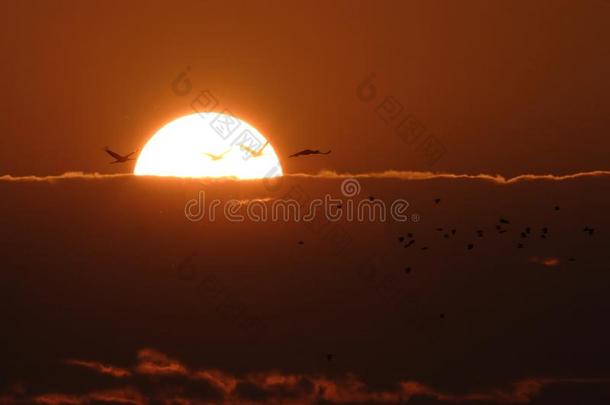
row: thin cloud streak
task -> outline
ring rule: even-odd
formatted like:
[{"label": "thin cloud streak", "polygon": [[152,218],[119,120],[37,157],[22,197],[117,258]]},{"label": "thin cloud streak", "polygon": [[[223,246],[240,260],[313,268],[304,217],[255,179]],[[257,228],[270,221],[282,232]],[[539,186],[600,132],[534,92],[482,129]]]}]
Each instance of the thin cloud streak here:
[{"label": "thin cloud streak", "polygon": [[66,360],[65,363],[69,365],[79,366],[96,371],[102,374],[110,375],[117,378],[128,377],[132,373],[125,369],[113,366],[103,364],[91,361],[73,360]]},{"label": "thin cloud streak", "polygon": [[[412,180],[456,179],[489,181],[498,184],[511,184],[526,181],[561,181],[593,177],[610,177],[610,171],[599,170],[595,171],[573,173],[564,175],[546,174],[525,174],[508,178],[500,175],[484,174],[464,174],[389,170],[381,172],[359,173],[339,173],[332,171],[322,171],[316,174],[300,173],[285,174],[283,178],[308,178],[331,179],[344,179],[348,178]],[[51,182],[69,179],[88,179],[92,180],[129,177],[136,177],[165,179],[173,177],[151,176],[137,176],[131,173],[115,174],[108,174],[76,172],[69,172],[60,175],[42,176],[20,176],[4,175],[0,176],[0,181],[11,182]],[[241,180],[230,177],[222,178],[179,178],[183,180],[218,182],[226,181],[260,181],[260,179]]]}]

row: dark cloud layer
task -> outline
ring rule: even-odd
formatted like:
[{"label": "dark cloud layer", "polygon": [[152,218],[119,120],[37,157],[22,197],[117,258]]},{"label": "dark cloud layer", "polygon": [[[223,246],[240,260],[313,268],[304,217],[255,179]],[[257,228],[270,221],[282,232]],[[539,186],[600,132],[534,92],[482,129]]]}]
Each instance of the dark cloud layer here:
[{"label": "dark cloud layer", "polygon": [[[551,181],[522,181],[505,184],[456,178],[434,178],[421,181],[360,177],[360,192],[355,199],[409,200],[409,214],[419,214],[419,222],[358,223],[230,222],[222,218],[194,222],[185,219],[184,206],[203,189],[208,198],[258,200],[264,203],[296,194],[306,201],[328,193],[339,199],[343,177],[288,177],[277,183],[119,177],[90,180],[0,182],[4,210],[0,248],[3,260],[0,315],[3,320],[0,378],[1,403],[131,403],[136,404],[261,403],[393,403],[410,398],[410,403],[493,403],[572,404],[580,398],[600,405],[608,395],[609,360],[606,348],[610,333],[604,319],[608,309],[608,251],[610,220],[605,210],[610,203],[605,174]],[[416,243],[406,249],[398,240],[411,233]],[[495,227],[501,217],[511,221],[500,234]],[[457,231],[445,238],[438,228]],[[583,226],[596,228],[593,235],[583,232]],[[526,227],[532,228],[527,237],[520,236]]]},{"label": "dark cloud layer", "polygon": [[[75,405],[102,402],[106,403],[143,405],[153,403],[172,405],[191,405],[207,403],[229,404],[346,404],[401,403],[426,399],[432,403],[468,403],[527,404],[538,401],[549,390],[553,390],[556,386],[595,387],[607,385],[610,379],[588,378],[531,378],[508,383],[502,387],[460,394],[442,392],[418,381],[396,381],[392,390],[374,391],[361,380],[352,375],[330,377],[321,375],[288,374],[279,372],[258,372],[237,376],[211,369],[194,369],[153,349],[143,349],[139,351],[137,364],[132,371],[146,378],[127,382],[131,385],[79,394],[52,392],[29,397],[23,390],[19,395],[9,393],[0,399],[0,404],[15,404],[27,401],[38,404],[59,405]],[[113,366],[90,367],[97,363],[86,360],[67,361],[72,366],[91,368],[102,374],[108,374],[108,369],[121,369]],[[159,389],[152,393],[150,386],[163,386],[159,378],[176,377],[171,382],[171,388]],[[187,387],[198,384],[212,388],[206,395],[196,394]],[[130,374],[113,374],[114,377],[132,379]],[[156,363],[159,367],[151,367],[150,361]]]}]

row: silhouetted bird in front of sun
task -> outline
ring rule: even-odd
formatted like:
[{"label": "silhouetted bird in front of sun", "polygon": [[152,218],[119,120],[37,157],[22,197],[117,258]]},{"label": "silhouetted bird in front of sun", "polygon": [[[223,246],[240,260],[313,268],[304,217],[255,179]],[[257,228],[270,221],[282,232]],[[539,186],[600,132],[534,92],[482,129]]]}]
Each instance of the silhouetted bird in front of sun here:
[{"label": "silhouetted bird in front of sun", "polygon": [[591,236],[592,236],[594,232],[594,228],[590,228],[587,226],[585,226],[583,230],[583,232],[590,234],[588,235]]},{"label": "silhouetted bird in front of sun", "polygon": [[256,158],[261,157],[263,154],[264,149],[269,145],[269,144],[268,140],[260,149],[256,150],[253,149],[243,144],[240,145],[240,149],[241,149],[249,153],[251,157]]},{"label": "silhouetted bird in front of sun", "polygon": [[502,218],[499,221],[500,223],[505,224],[510,224],[510,221],[506,219]]},{"label": "silhouetted bird in front of sun", "polygon": [[470,243],[472,244],[468,244],[467,247],[468,250],[472,250],[474,246],[474,244]]},{"label": "silhouetted bird in front of sun", "polygon": [[317,150],[305,149],[289,156],[289,158],[311,155],[327,155],[331,153],[331,150],[330,150],[326,152],[322,152],[319,150]]},{"label": "silhouetted bird in front of sun", "polygon": [[203,153],[206,155],[213,161],[217,161],[222,160],[227,153],[230,152],[230,149],[226,151],[219,155],[209,153],[205,152]]},{"label": "silhouetted bird in front of sun", "polygon": [[441,199],[439,198],[437,198],[434,200],[435,204],[439,204],[441,201]]},{"label": "silhouetted bird in front of sun", "polygon": [[107,147],[105,147],[104,150],[105,152],[115,159],[115,161],[109,163],[112,163],[110,164],[121,163],[125,163],[132,160],[131,156],[136,153],[135,151],[123,156],[111,150]]}]

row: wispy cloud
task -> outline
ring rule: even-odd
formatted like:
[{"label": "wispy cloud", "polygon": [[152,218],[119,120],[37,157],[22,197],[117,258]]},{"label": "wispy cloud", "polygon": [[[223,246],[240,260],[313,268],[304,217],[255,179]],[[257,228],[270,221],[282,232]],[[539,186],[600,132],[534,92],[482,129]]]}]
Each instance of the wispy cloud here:
[{"label": "wispy cloud", "polygon": [[138,364],[136,368],[136,372],[146,375],[189,375],[190,371],[182,364],[178,361],[171,358],[164,354],[153,349],[147,349],[142,349],[138,354]]},{"label": "wispy cloud", "polygon": [[560,259],[555,257],[540,257],[534,256],[529,259],[530,262],[540,264],[547,267],[552,267],[556,266],[560,264]]},{"label": "wispy cloud", "polygon": [[91,173],[77,172],[67,172],[59,175],[39,176],[32,175],[22,176],[4,175],[0,176],[0,181],[27,182],[52,182],[60,180],[73,179],[102,179],[126,177],[131,177],[135,175],[131,174],[102,174],[95,172]]},{"label": "wispy cloud", "polygon": [[126,377],[130,376],[132,374],[128,370],[114,366],[106,365],[96,362],[91,361],[75,360],[66,360],[65,363],[69,365],[79,366],[93,370],[98,372],[102,374],[110,375],[117,378]]},{"label": "wispy cloud", "polygon": [[[308,374],[291,374],[274,371],[257,372],[240,376],[214,369],[193,369],[178,360],[156,350],[147,348],[140,350],[134,372],[149,377],[155,382],[158,377],[169,376],[184,378],[184,382],[204,382],[216,390],[217,394],[222,400],[212,402],[226,404],[312,404],[321,402],[339,404],[355,403],[368,404],[396,403],[409,400],[414,397],[424,397],[442,403],[466,403],[476,401],[482,401],[500,404],[509,404],[528,403],[542,394],[545,388],[554,385],[609,384],[610,379],[594,378],[528,378],[508,384],[504,387],[473,391],[459,394],[445,392],[420,381],[404,380],[396,382],[391,390],[375,390],[353,374],[332,377]],[[111,403],[141,405],[153,400],[159,403],[189,405],[208,403],[210,398],[189,397],[183,393],[168,398],[166,394],[151,397],[141,394],[137,388],[127,387],[126,388],[98,391],[79,396],[56,393],[51,393],[35,397],[34,403],[53,405],[65,404],[70,405],[99,401]],[[108,374],[108,370],[117,370],[121,368],[110,366],[91,366],[91,362],[74,360],[67,363],[76,366],[84,366],[103,374]]]},{"label": "wispy cloud", "polygon": [[320,178],[338,179],[355,178],[372,178],[385,179],[408,180],[460,179],[469,180],[481,180],[493,182],[499,184],[510,184],[525,181],[539,180],[560,181],[576,179],[586,177],[599,177],[610,176],[610,171],[596,171],[572,173],[564,175],[546,174],[524,174],[513,177],[505,177],[500,175],[484,174],[462,174],[435,172],[401,171],[389,170],[388,171],[364,173],[339,173],[332,171],[323,171],[317,174],[289,174],[284,177],[297,177]]},{"label": "wispy cloud", "polygon": [[137,390],[130,387],[107,390],[97,391],[81,395],[70,395],[58,393],[52,393],[35,396],[31,399],[35,404],[50,405],[73,405],[90,404],[92,401],[96,403],[100,402],[112,404],[139,405],[145,405],[149,402],[147,398]]},{"label": "wispy cloud", "polygon": [[[512,177],[507,177],[496,174],[462,174],[442,172],[430,172],[408,171],[388,170],[380,172],[356,173],[340,173],[333,171],[322,171],[316,174],[302,173],[285,174],[284,178],[310,178],[333,179],[359,178],[409,180],[459,179],[468,180],[479,180],[488,181],[498,184],[511,184],[526,181],[561,181],[592,177],[610,177],[610,171],[599,170],[595,171],[571,173],[563,175],[549,174],[524,174]],[[51,182],[69,179],[103,179],[127,177],[137,177],[131,173],[115,174],[109,174],[74,172],[70,172],[59,175],[41,176],[20,176],[4,175],[0,176],[0,181],[29,182]],[[233,181],[245,181],[229,177],[223,178],[193,178],[192,181],[208,181],[212,182]],[[154,176],[141,176],[149,178],[165,178]]]}]

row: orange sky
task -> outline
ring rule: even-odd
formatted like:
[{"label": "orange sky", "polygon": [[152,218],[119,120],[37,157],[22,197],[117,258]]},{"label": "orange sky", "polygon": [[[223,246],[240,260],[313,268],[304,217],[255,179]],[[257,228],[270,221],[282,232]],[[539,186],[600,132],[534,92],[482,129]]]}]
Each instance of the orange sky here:
[{"label": "orange sky", "polygon": [[[255,126],[270,138],[283,157],[303,148],[333,149],[332,157],[287,162],[287,172],[315,172],[323,168],[356,172],[387,169],[426,170],[431,168],[415,148],[404,143],[374,109],[385,96],[392,96],[430,133],[440,140],[447,151],[432,169],[454,172],[513,174],[607,169],[610,52],[609,3],[601,0],[543,0],[534,2],[422,1],[215,2],[185,1],[173,4],[138,2],[19,1],[5,5],[1,18],[2,56],[0,79],[4,93],[2,103],[0,173],[45,175],[74,170],[111,172],[116,169],[99,150],[105,145],[127,152],[143,145],[155,130],[168,121],[190,112],[190,96],[178,97],[171,90],[171,81],[189,65],[193,89],[209,89],[223,106]],[[356,98],[356,88],[369,73],[375,72],[379,98],[368,104]]]}]

